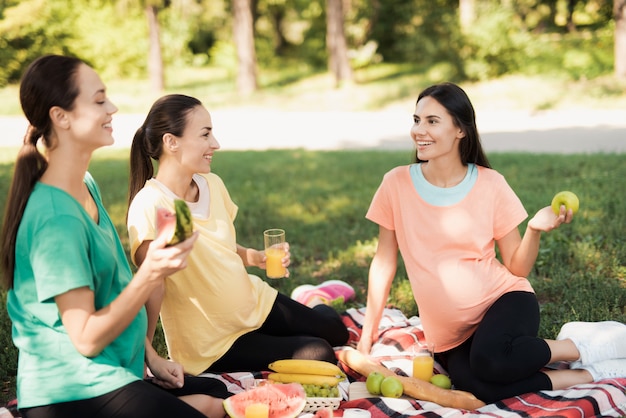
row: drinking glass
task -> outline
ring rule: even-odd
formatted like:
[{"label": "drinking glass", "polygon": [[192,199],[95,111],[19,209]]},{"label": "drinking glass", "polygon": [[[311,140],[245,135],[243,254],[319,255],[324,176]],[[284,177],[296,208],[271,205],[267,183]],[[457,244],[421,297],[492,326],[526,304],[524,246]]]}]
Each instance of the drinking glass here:
[{"label": "drinking glass", "polygon": [[264,232],[264,238],[266,261],[266,277],[276,279],[285,277],[286,273],[286,269],[282,264],[282,259],[286,256],[285,243],[285,231],[282,229],[269,229]]}]

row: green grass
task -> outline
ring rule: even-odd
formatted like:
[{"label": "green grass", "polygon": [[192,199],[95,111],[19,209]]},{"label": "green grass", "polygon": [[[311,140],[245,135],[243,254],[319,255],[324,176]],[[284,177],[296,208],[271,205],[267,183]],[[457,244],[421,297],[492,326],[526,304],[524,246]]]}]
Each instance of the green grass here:
[{"label": "green grass", "polygon": [[[288,294],[299,284],[317,283],[327,279],[340,279],[350,282],[356,289],[357,299],[347,305],[334,306],[339,310],[365,304],[368,266],[376,247],[377,227],[364,218],[372,196],[386,171],[395,166],[408,163],[410,157],[406,152],[273,150],[269,151],[220,151],[213,161],[213,171],[221,176],[240,209],[236,222],[239,244],[258,248],[262,247],[262,231],[273,226],[286,229],[292,252],[291,278],[268,281],[271,285]],[[555,192],[567,189],[576,192],[581,201],[581,208],[574,222],[544,236],[536,266],[530,277],[541,302],[542,316],[540,336],[553,338],[563,322],[575,320],[588,321],[610,319],[626,322],[626,200],[622,198],[626,185],[626,167],[623,155],[538,155],[517,153],[490,155],[493,166],[505,175],[531,215],[549,203]],[[108,150],[97,153],[90,168],[102,191],[104,201],[125,244],[127,240],[124,222],[128,176],[127,150]],[[16,370],[16,353],[10,339],[10,325],[5,309],[0,309],[0,381],[4,383],[0,393],[0,405],[14,395],[14,377]],[[409,316],[418,313],[402,266],[392,288],[389,304],[398,307]],[[12,165],[7,159],[15,150],[3,150],[0,154],[0,196],[6,196]],[[164,352],[163,339],[157,338],[159,351]],[[0,292],[0,302],[4,303],[5,293]]]}]

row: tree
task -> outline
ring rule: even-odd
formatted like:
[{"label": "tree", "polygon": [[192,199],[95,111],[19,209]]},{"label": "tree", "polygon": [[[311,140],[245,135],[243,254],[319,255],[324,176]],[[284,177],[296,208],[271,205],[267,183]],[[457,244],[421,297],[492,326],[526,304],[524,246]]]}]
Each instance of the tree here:
[{"label": "tree", "polygon": [[614,62],[615,60],[615,75],[619,78],[626,79],[626,0],[614,0],[614,17],[616,22],[615,31]]},{"label": "tree", "polygon": [[240,94],[247,95],[258,89],[257,76],[257,65],[254,41],[253,19],[250,0],[233,0],[233,32],[234,40],[237,52],[238,65],[237,80],[237,89]]},{"label": "tree", "polygon": [[157,5],[147,2],[145,6],[145,13],[148,21],[149,37],[149,43],[148,68],[150,83],[155,92],[163,92],[165,88],[164,67],[161,49],[160,30],[158,19],[158,9]]},{"label": "tree", "polygon": [[329,56],[328,61],[329,65],[329,69],[335,78],[336,85],[340,85],[343,82],[353,82],[353,74],[348,57],[348,51],[344,28],[344,17],[342,0],[327,0],[326,4],[327,26],[326,39]]},{"label": "tree", "polygon": [[150,83],[152,88],[157,94],[163,92],[165,88],[164,65],[164,61],[162,55],[162,48],[160,34],[161,30],[158,18],[158,14],[160,10],[167,7],[171,4],[171,0],[143,0],[139,2],[131,0],[118,0],[121,8],[142,7],[147,21],[149,42],[147,66]]}]

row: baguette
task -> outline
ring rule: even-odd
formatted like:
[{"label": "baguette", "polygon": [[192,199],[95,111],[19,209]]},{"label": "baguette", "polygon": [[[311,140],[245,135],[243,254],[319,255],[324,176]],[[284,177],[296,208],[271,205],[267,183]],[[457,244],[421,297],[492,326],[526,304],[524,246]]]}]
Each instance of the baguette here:
[{"label": "baguette", "polygon": [[372,372],[376,371],[386,376],[395,376],[402,384],[405,395],[421,400],[433,402],[445,407],[450,407],[458,409],[474,410],[485,405],[485,403],[478,399],[473,394],[464,391],[443,389],[428,382],[420,380],[415,378],[398,375],[380,364],[376,363],[369,359],[357,350],[353,348],[347,348],[336,353],[339,360],[353,370],[366,377]]}]

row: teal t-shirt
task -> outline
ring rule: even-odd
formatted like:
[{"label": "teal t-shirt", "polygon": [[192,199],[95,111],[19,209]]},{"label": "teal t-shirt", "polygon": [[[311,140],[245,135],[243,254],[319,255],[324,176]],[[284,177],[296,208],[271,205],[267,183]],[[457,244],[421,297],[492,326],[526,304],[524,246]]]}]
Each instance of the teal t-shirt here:
[{"label": "teal t-shirt", "polygon": [[94,358],[83,357],[74,347],[62,323],[54,297],[70,290],[86,286],[93,290],[96,310],[109,305],[132,279],[132,273],[116,230],[103,205],[98,188],[92,177],[87,173],[85,181],[98,207],[99,223],[95,222],[75,199],[61,189],[37,182],[29,199],[18,230],[16,245],[16,263],[13,288],[8,293],[7,307],[12,323],[13,340],[19,351],[17,382],[18,405],[23,408],[91,398],[110,392],[143,377],[144,357],[147,316],[143,308],[123,333]]}]

